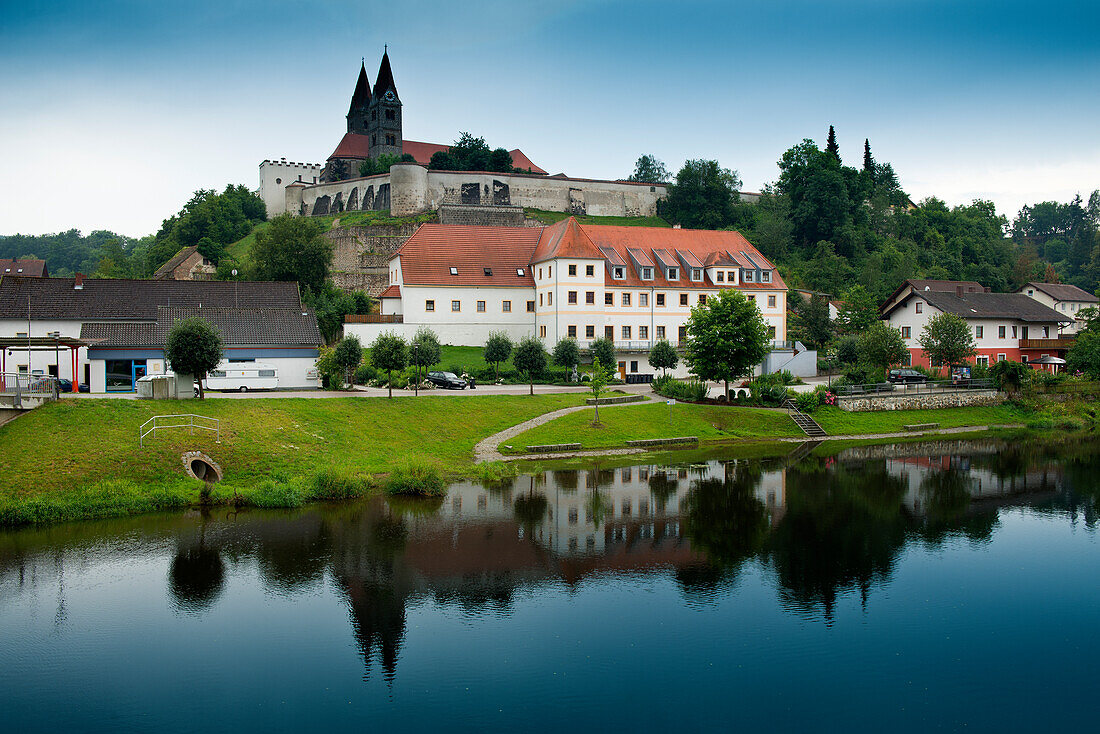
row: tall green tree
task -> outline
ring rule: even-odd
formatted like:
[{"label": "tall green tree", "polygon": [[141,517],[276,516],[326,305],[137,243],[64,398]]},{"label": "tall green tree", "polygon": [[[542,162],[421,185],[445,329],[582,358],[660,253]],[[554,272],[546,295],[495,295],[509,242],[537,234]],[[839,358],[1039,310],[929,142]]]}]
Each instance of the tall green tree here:
[{"label": "tall green tree", "polygon": [[838,331],[842,334],[851,334],[858,335],[871,325],[879,320],[878,302],[874,295],[861,285],[855,285],[844,292],[836,321]]},{"label": "tall green tree", "polygon": [[570,369],[579,364],[579,347],[576,339],[565,337],[556,342],[551,355],[551,362],[555,365],[563,368]]},{"label": "tall green tree", "polygon": [[721,167],[716,160],[688,160],[677,174],[675,183],[669,185],[667,198],[658,202],[658,213],[668,221],[688,228],[717,229],[725,227],[733,222],[735,216],[734,205],[737,200],[741,182],[736,171]]},{"label": "tall green tree", "polygon": [[609,380],[608,367],[601,363],[598,357],[594,361],[592,367],[591,379],[589,387],[595,401],[594,407],[595,411],[594,416],[593,427],[597,427],[600,425],[599,414],[599,399],[605,390]]},{"label": "tall green tree", "polygon": [[334,361],[343,370],[344,384],[350,383],[355,369],[362,363],[363,353],[362,346],[358,338],[352,335],[341,340],[334,350]]},{"label": "tall green tree", "polygon": [[416,158],[410,154],[406,153],[399,156],[395,154],[382,154],[375,158],[369,158],[361,161],[358,167],[360,176],[369,176],[388,173],[391,167],[397,163],[408,162],[416,163]]},{"label": "tall green tree", "polygon": [[767,325],[755,304],[747,300],[743,294],[736,290],[726,289],[693,308],[686,325],[688,338],[685,360],[695,375],[706,381],[722,381],[725,385],[725,395],[729,394],[728,381],[750,374],[755,366],[761,363],[770,349]]},{"label": "tall green tree", "polygon": [[636,182],[657,183],[666,183],[670,181],[671,177],[664,163],[651,154],[645,154],[637,159],[633,173],[629,176],[627,180]]},{"label": "tall green tree", "polygon": [[530,395],[533,395],[533,383],[536,376],[545,372],[547,365],[547,355],[540,341],[531,335],[521,340],[516,347],[513,356],[513,365],[529,382]]},{"label": "tall green tree", "polygon": [[648,355],[648,359],[650,366],[656,369],[660,369],[667,374],[667,371],[676,367],[679,362],[679,356],[676,350],[667,339],[662,339],[655,342]]},{"label": "tall green tree", "polygon": [[422,371],[440,362],[442,357],[442,350],[437,334],[427,326],[421,326],[414,335],[409,345],[409,363],[416,368],[416,383],[420,384]]},{"label": "tall green tree", "polygon": [[863,161],[863,172],[870,174],[874,172],[874,160],[872,156],[869,143],[869,139],[865,139],[865,143]]},{"label": "tall green tree", "polygon": [[296,216],[286,213],[273,218],[268,227],[257,231],[250,253],[254,277],[258,280],[285,281],[297,281],[302,287],[314,292],[319,291],[327,278],[332,260],[334,247],[331,241],[323,237],[321,225],[310,217]]},{"label": "tall green tree", "polygon": [[499,366],[510,358],[513,350],[513,344],[509,336],[503,331],[489,332],[488,338],[485,344],[483,356],[485,361],[493,365],[494,369],[495,378],[499,380]]},{"label": "tall green tree", "polygon": [[388,372],[388,397],[392,399],[392,392],[393,372],[403,370],[408,365],[408,346],[403,338],[392,332],[383,332],[375,339],[370,348],[371,365],[376,369]]},{"label": "tall green tree", "polygon": [[954,314],[945,312],[934,315],[925,325],[918,338],[918,342],[933,365],[954,365],[967,363],[975,353],[975,338],[970,326],[963,318]]},{"label": "tall green tree", "polygon": [[858,336],[858,345],[861,361],[880,369],[884,370],[895,364],[903,362],[908,352],[899,329],[890,326],[882,321],[875,321]]},{"label": "tall green tree", "polygon": [[589,346],[588,352],[593,361],[599,359],[604,366],[613,367],[616,362],[614,342],[606,337],[602,337],[592,341]]},{"label": "tall green tree", "polygon": [[175,323],[171,328],[166,341],[165,356],[173,372],[179,375],[191,375],[199,384],[199,399],[205,399],[203,381],[208,373],[217,367],[223,356],[223,343],[216,329],[207,321],[200,317],[191,317]]},{"label": "tall green tree", "polygon": [[838,163],[840,162],[839,147],[836,138],[835,130],[833,125],[830,125],[827,139],[826,154],[832,158]]},{"label": "tall green tree", "polygon": [[789,326],[787,331],[797,339],[802,339],[809,347],[817,349],[822,347],[833,337],[833,322],[829,316],[829,307],[827,298],[821,294],[816,293],[811,295],[810,301],[803,304],[799,298],[800,307],[796,313],[788,315]]}]

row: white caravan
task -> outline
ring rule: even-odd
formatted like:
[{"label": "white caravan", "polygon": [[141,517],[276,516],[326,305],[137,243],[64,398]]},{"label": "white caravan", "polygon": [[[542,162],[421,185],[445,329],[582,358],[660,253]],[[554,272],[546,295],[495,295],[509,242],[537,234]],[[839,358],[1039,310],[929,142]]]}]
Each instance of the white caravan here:
[{"label": "white caravan", "polygon": [[251,390],[273,389],[278,387],[278,369],[273,365],[255,362],[237,362],[223,363],[214,370],[208,373],[206,378],[203,382],[204,389],[218,391],[238,391],[245,392]]}]

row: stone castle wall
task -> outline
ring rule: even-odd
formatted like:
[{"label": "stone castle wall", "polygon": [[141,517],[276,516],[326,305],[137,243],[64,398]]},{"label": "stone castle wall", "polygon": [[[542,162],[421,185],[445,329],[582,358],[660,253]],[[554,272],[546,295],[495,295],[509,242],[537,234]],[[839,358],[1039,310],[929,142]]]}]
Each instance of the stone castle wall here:
[{"label": "stone castle wall", "polygon": [[419,224],[396,225],[336,226],[324,235],[335,246],[331,274],[332,280],[337,287],[347,291],[362,290],[376,298],[389,284],[389,274],[388,263],[394,252],[402,246],[415,231]]},{"label": "stone castle wall", "polygon": [[837,396],[837,407],[844,411],[857,412],[895,410],[934,409],[955,407],[996,405],[1004,402],[1005,397],[995,390],[972,390],[972,391],[926,392],[907,395],[891,393],[862,396]]},{"label": "stone castle wall", "polygon": [[488,226],[521,227],[528,226],[522,207],[514,206],[465,206],[446,204],[439,208],[439,223],[451,225]]}]

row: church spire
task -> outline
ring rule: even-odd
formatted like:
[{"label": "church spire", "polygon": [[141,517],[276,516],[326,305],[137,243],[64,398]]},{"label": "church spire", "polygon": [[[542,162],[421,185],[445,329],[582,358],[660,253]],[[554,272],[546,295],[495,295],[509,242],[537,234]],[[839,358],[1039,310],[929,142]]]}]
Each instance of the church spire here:
[{"label": "church spire", "polygon": [[369,103],[371,96],[371,91],[370,84],[365,69],[365,61],[361,63],[361,67],[349,109],[350,112],[359,108],[365,108]]},{"label": "church spire", "polygon": [[397,99],[397,92],[392,73],[387,48],[382,58],[374,90],[374,94],[375,98],[381,98],[389,91],[393,93],[392,97]]}]

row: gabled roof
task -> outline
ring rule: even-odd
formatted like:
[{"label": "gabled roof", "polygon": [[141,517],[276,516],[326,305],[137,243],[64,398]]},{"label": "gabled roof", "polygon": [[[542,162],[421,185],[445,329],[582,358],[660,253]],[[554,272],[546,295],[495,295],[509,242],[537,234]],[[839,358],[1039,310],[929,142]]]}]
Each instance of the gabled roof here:
[{"label": "gabled roof", "polygon": [[1057,301],[1074,301],[1094,303],[1100,302],[1096,296],[1076,286],[1067,284],[1053,284],[1047,283],[1029,282],[1021,292],[1025,290],[1029,287],[1041,291]]},{"label": "gabled roof", "polygon": [[282,308],[301,309],[297,283],[290,282],[151,280],[99,279],[84,278],[80,289],[75,287],[76,278],[3,277],[0,281],[0,319],[27,319],[29,298],[31,319],[94,320],[116,319],[138,321],[156,321],[158,306],[201,307]]},{"label": "gabled roof", "polygon": [[974,281],[959,281],[928,279],[905,279],[894,292],[883,301],[879,308],[880,314],[885,315],[900,303],[904,302],[908,293],[912,292],[922,294],[930,292],[950,292],[954,293],[983,292],[987,289],[979,283]]},{"label": "gabled roof", "polygon": [[603,260],[605,256],[584,231],[575,218],[570,217],[541,230],[537,248],[532,256],[531,263],[536,264],[550,259],[566,257],[570,258]]},{"label": "gabled roof", "polygon": [[395,284],[393,285],[389,285],[379,296],[379,298],[400,298],[400,286]]},{"label": "gabled roof", "polygon": [[9,276],[48,277],[48,269],[45,261],[40,259],[26,258],[4,259],[0,258],[0,277]]},{"label": "gabled roof", "polygon": [[349,114],[356,109],[360,109],[368,105],[371,97],[371,87],[365,69],[365,62],[361,67],[349,108]]},{"label": "gabled roof", "polygon": [[941,311],[954,314],[967,319],[983,319],[998,318],[1032,322],[1052,323],[1073,321],[1064,315],[1021,293],[998,293],[970,292],[960,295],[955,292],[933,291],[919,292],[919,296]]},{"label": "gabled roof", "polygon": [[[340,142],[329,158],[366,159],[370,157],[370,138],[367,134],[349,133],[344,134]],[[445,152],[449,149],[450,145],[416,141],[406,139],[402,141],[402,153],[412,155],[416,162],[425,165],[429,164],[432,156],[437,152]],[[513,167],[525,170],[529,169],[533,174],[543,174],[547,172],[534,164],[519,148],[509,151],[513,161]]]},{"label": "gabled roof", "polygon": [[[406,286],[417,285],[523,287],[535,287],[530,267],[542,230],[535,228],[448,225],[425,223],[397,250],[393,257],[400,257],[402,281]],[[492,275],[485,275],[485,268],[491,268]],[[456,275],[449,272],[452,267],[456,269]],[[523,270],[523,276],[517,274],[517,270]]]},{"label": "gabled roof", "polygon": [[82,324],[81,339],[95,340],[97,348],[128,348],[143,347],[164,348],[168,334],[175,323],[194,316],[203,318],[212,324],[227,347],[255,346],[282,346],[291,347],[316,346],[323,343],[313,311],[309,309],[168,308],[159,307],[156,321],[143,323],[91,322]]},{"label": "gabled roof", "polygon": [[197,252],[197,246],[192,246],[183,248],[174,256],[157,269],[153,276],[153,280],[160,279],[167,279],[176,268],[192,255]]}]

